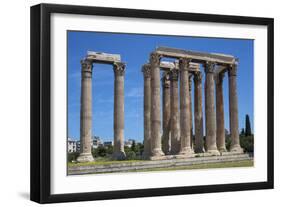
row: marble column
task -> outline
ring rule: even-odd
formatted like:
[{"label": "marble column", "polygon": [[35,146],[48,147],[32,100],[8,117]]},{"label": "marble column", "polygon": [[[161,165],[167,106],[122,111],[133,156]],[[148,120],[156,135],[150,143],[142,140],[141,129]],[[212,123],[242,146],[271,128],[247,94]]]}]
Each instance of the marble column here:
[{"label": "marble column", "polygon": [[160,93],[160,67],[159,69],[160,61],[160,56],[156,53],[151,53],[150,57],[151,75],[151,159],[158,158],[164,155],[164,154],[161,147],[161,125],[160,98],[161,100]]},{"label": "marble column", "polygon": [[170,95],[171,101],[171,126],[171,154],[178,154],[180,150],[180,135],[179,116],[179,110],[178,99],[179,101],[178,92],[178,73],[179,73],[178,69],[174,68],[170,71],[171,91],[171,97]]},{"label": "marble column", "polygon": [[243,150],[240,145],[239,134],[238,115],[238,106],[237,87],[237,83],[236,79],[237,75],[237,63],[230,65],[228,72],[229,86],[229,103],[230,123],[230,128],[231,144],[230,151],[233,152],[239,153],[243,153]]},{"label": "marble column", "polygon": [[124,82],[125,64],[120,62],[116,62],[118,63],[114,63],[114,76],[115,74],[114,83],[114,140],[113,155],[113,159],[120,160],[125,159],[126,156],[124,150]]},{"label": "marble column", "polygon": [[214,81],[215,63],[211,62],[206,62],[205,67],[206,79],[205,92],[206,106],[205,104],[206,122],[206,144],[207,152],[212,154],[213,155],[220,155],[219,151],[217,150],[216,139],[216,122],[215,101],[215,93],[214,95],[215,90]]},{"label": "marble column", "polygon": [[151,126],[150,125],[151,123],[150,118],[151,100],[151,73],[149,64],[147,64],[143,66],[142,70],[144,77],[144,103],[143,101],[144,107],[144,147],[143,158],[146,159],[150,157],[151,153],[151,147],[150,130]]},{"label": "marble column", "polygon": [[[189,70],[188,72],[190,60],[186,59],[181,59],[179,60],[180,80],[180,152],[179,154],[187,156],[187,157],[192,155],[193,151],[191,147],[191,131],[190,126],[191,128],[190,120],[190,116],[191,116],[190,112],[190,108],[191,104],[190,101],[189,80]],[[177,100],[178,102],[178,96],[177,98],[176,102]]]},{"label": "marble column", "polygon": [[202,76],[201,72],[196,72],[194,75],[194,110],[195,130],[195,147],[194,149],[195,153],[200,153],[204,152],[203,141],[203,121],[202,102]]},{"label": "marble column", "polygon": [[94,161],[91,151],[92,128],[92,62],[88,60],[82,60],[81,63],[82,68],[81,75],[81,92],[80,125],[80,153],[77,159],[78,162],[87,162]]},{"label": "marble column", "polygon": [[217,136],[217,147],[220,152],[226,152],[225,139],[225,135],[224,116],[224,110],[223,91],[223,83],[224,73],[220,73],[216,75],[216,122],[217,128],[216,132]]},{"label": "marble column", "polygon": [[162,100],[162,120],[163,118],[162,125],[162,132],[163,130],[162,141],[163,145],[162,147],[163,151],[165,154],[169,154],[170,150],[171,143],[170,136],[170,106],[170,78],[168,73],[167,73],[163,76],[162,81],[162,94],[163,92]]},{"label": "marble column", "polygon": [[193,122],[192,107],[192,92],[191,94],[192,88],[192,77],[193,77],[191,73],[189,73],[189,95],[190,105],[189,109],[190,113],[190,122],[189,120],[190,126],[190,145],[193,150]]}]

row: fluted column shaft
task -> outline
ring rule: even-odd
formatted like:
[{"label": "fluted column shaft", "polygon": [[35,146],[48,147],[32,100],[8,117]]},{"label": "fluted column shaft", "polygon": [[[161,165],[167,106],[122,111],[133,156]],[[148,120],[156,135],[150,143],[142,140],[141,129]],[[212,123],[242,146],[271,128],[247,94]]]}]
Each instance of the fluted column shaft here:
[{"label": "fluted column shaft", "polygon": [[217,147],[220,152],[224,152],[226,151],[225,140],[225,135],[224,116],[224,110],[223,91],[223,83],[224,73],[219,73],[221,74],[217,74],[216,81],[216,120],[217,128],[216,132],[217,136]]},{"label": "fluted column shaft", "polygon": [[192,149],[193,147],[193,122],[192,107],[192,92],[191,94],[192,88],[192,75],[193,74],[189,73],[189,99],[190,105],[189,109],[190,113],[190,121],[189,119],[190,127],[190,145]]},{"label": "fluted column shaft", "polygon": [[180,150],[180,135],[179,116],[178,91],[178,70],[175,68],[173,68],[170,73],[171,89],[171,134],[171,154],[178,154]]},{"label": "fluted column shaft", "polygon": [[150,127],[151,122],[150,119],[151,101],[151,75],[150,66],[148,65],[144,65],[142,69],[142,70],[144,77],[144,149],[143,156],[144,158],[148,158],[151,154],[151,144],[150,133],[151,125]]},{"label": "fluted column shaft", "polygon": [[206,104],[205,108],[206,114],[206,142],[207,152],[208,152],[215,155],[219,155],[219,153],[217,149],[216,140],[216,122],[215,101],[214,95],[215,90],[214,81],[214,76],[215,64],[211,62],[207,62],[205,65],[206,80],[205,81],[206,86],[205,90],[206,94],[205,93]]},{"label": "fluted column shaft", "polygon": [[91,149],[92,127],[92,62],[87,60],[82,60],[81,63],[82,68],[81,73],[81,98],[80,119],[80,153],[77,159],[78,162],[89,162],[94,160],[91,153]]},{"label": "fluted column shaft", "polygon": [[243,150],[240,146],[239,134],[238,115],[238,105],[237,88],[237,84],[236,80],[237,74],[237,64],[234,64],[230,66],[228,71],[229,85],[229,102],[230,122],[230,128],[231,144],[230,151],[235,152],[241,153],[244,151]]},{"label": "fluted column shaft", "polygon": [[192,154],[191,143],[191,132],[190,115],[191,117],[190,110],[191,105],[190,101],[189,80],[189,70],[188,72],[190,60],[186,59],[180,59],[179,63],[180,75],[180,114],[181,112],[180,119],[180,154],[184,155],[189,156]]},{"label": "fluted column shaft", "polygon": [[115,76],[114,83],[114,143],[113,154],[113,158],[119,160],[125,159],[124,144],[124,79],[125,67],[124,63],[119,62],[114,64],[114,72]]},{"label": "fluted column shaft", "polygon": [[162,127],[163,135],[162,134],[163,144],[162,149],[165,154],[169,154],[170,150],[170,144],[171,146],[170,139],[170,108],[171,110],[170,101],[170,78],[168,73],[167,73],[163,76],[162,81],[162,89],[163,93],[162,100],[162,119],[163,119],[162,123]]},{"label": "fluted column shaft", "polygon": [[195,130],[195,147],[194,151],[197,153],[202,153],[204,148],[203,147],[203,121],[202,102],[202,76],[201,72],[197,72],[194,76],[194,110]]},{"label": "fluted column shaft", "polygon": [[152,157],[156,157],[163,156],[164,154],[161,148],[161,127],[160,96],[160,70],[159,66],[160,62],[160,57],[159,55],[155,53],[151,53],[150,59],[151,73],[151,155]]}]

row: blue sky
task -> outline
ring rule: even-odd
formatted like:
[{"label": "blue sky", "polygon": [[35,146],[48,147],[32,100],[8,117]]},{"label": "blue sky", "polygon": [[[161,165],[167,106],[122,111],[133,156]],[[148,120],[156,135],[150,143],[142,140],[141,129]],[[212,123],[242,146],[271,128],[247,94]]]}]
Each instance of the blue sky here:
[{"label": "blue sky", "polygon": [[[91,32],[68,31],[68,49],[68,137],[75,139],[79,139],[80,135],[80,111],[81,69],[80,60],[85,57],[88,50],[116,54],[120,54],[123,62],[126,62],[125,82],[124,86],[125,94],[125,139],[135,139],[141,142],[143,141],[143,75],[141,71],[141,66],[149,60],[149,54],[158,46],[164,46],[197,51],[229,54],[237,57],[239,61],[237,81],[238,91],[239,123],[239,130],[245,126],[245,115],[249,114],[253,132],[254,128],[253,115],[253,62],[254,40],[211,38],[170,36],[154,35],[128,34],[123,34]],[[92,93],[93,97],[92,107],[93,111],[93,135],[99,136],[105,140],[113,140],[113,107],[114,77],[112,65],[94,64],[93,69]],[[228,89],[228,78],[225,74],[224,83],[224,98],[225,120],[225,128],[229,130]],[[204,94],[203,96],[203,113],[204,111]]]}]

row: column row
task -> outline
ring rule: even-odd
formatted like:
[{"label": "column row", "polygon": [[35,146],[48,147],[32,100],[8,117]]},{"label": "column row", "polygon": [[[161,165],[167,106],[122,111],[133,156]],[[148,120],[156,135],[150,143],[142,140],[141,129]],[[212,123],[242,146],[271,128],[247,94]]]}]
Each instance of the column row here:
[{"label": "column row", "polygon": [[[190,59],[179,59],[179,69],[174,68],[162,78],[163,94],[162,100],[163,102],[162,115],[163,120],[162,125],[163,132],[162,136],[163,146],[161,149],[161,129],[160,100],[160,70],[159,65],[161,57],[157,53],[152,53],[150,59],[150,63],[143,68],[144,76],[144,131],[145,137],[144,141],[145,145],[145,157],[158,157],[164,154],[177,154],[189,157],[193,152],[198,153],[204,152],[203,141],[203,124],[202,101],[202,76],[200,71],[195,71],[189,72]],[[223,98],[223,73],[217,74],[215,70],[216,64],[213,62],[205,62],[204,66],[205,70],[205,120],[206,142],[205,151],[211,154],[216,155],[226,151],[225,142],[225,136]],[[231,151],[240,153],[244,151],[240,146],[239,142],[238,123],[238,114],[236,80],[236,64],[233,64],[227,69],[229,77],[230,132],[231,136]],[[192,141],[192,126],[191,87],[191,77],[193,77],[194,83],[194,103],[195,143],[195,147],[193,150]],[[178,95],[178,78],[180,82],[180,103]]]}]

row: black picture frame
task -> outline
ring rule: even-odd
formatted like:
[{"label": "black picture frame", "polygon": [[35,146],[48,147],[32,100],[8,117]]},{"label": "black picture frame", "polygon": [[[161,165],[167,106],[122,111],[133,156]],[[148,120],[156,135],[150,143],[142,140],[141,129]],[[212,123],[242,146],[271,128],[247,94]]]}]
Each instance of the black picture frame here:
[{"label": "black picture frame", "polygon": [[[112,199],[173,195],[218,192],[266,189],[272,189],[274,186],[274,104],[274,72],[273,68],[274,56],[274,19],[268,18],[205,14],[144,10],[80,6],[48,4],[40,4],[31,7],[31,31],[30,42],[31,52],[30,56],[31,66],[31,115],[31,148],[30,155],[31,159],[30,190],[30,199],[35,202],[44,203],[82,201]],[[232,184],[206,185],[200,186],[160,188],[97,192],[91,192],[67,194],[50,194],[50,175],[51,166],[50,159],[50,152],[51,146],[50,139],[51,119],[50,108],[51,96],[50,51],[50,31],[51,33],[50,16],[53,13],[61,13],[91,15],[122,17],[145,18],[168,20],[174,20],[215,23],[225,23],[255,25],[262,25],[267,26],[267,57],[268,61],[267,66],[267,130],[267,181],[263,182],[255,182]]]}]

